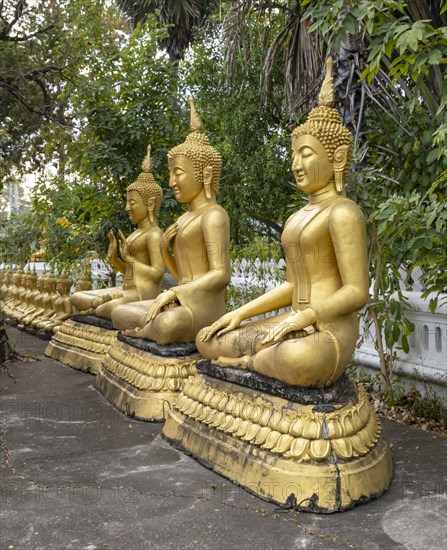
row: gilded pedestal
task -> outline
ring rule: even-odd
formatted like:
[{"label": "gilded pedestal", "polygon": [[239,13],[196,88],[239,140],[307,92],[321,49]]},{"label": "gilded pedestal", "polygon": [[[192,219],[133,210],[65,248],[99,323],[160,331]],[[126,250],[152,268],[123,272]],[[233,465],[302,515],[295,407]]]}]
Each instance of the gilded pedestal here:
[{"label": "gilded pedestal", "polygon": [[[390,448],[381,436],[381,425],[362,387],[349,380],[340,381],[334,395],[319,394],[318,390],[310,390],[310,398],[319,404],[302,404],[310,401],[303,390],[300,403],[221,379],[215,378],[215,367],[212,376],[199,372],[188,382],[166,420],[162,433],[166,439],[214,470],[262,498],[296,510],[326,513],[346,510],[357,504],[378,496],[386,490],[392,478],[392,460]],[[201,362],[198,369],[209,373],[210,363]],[[255,375],[261,382],[268,379]]]},{"label": "gilded pedestal", "polygon": [[55,334],[45,350],[45,355],[74,368],[94,374],[98,372],[110,346],[116,339],[118,331],[113,329],[113,325],[109,320],[100,318],[93,316],[81,316],[75,315],[61,325],[59,329]]},{"label": "gilded pedestal", "polygon": [[201,358],[192,344],[184,344],[159,346],[153,342],[124,336],[120,333],[117,340],[109,349],[102,366],[96,378],[95,385],[102,395],[118,409],[128,415],[139,419],[151,421],[163,421],[174,404],[188,379],[196,372],[195,365]]}]

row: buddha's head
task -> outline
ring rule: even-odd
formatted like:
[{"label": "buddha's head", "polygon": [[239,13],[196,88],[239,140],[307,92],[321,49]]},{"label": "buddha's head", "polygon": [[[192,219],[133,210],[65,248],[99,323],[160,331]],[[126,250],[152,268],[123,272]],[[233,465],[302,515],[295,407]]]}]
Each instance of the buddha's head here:
[{"label": "buddha's head", "polygon": [[36,285],[38,277],[35,264],[34,263],[33,269],[29,277],[30,285],[30,287],[33,291],[36,287]]},{"label": "buddha's head", "polygon": [[87,291],[92,289],[91,265],[89,260],[86,258],[83,262],[83,270],[81,278],[76,282],[76,292],[83,291]]},{"label": "buddha's head", "polygon": [[[310,156],[313,151],[315,158],[314,173],[318,172],[321,179],[334,180],[337,192],[342,193],[344,188],[344,182],[350,167],[354,142],[351,132],[344,126],[339,112],[334,107],[334,96],[332,74],[332,58],[328,58],[325,77],[319,97],[319,106],[312,109],[306,122],[294,129],[292,133],[292,140],[294,152],[299,148]],[[300,185],[300,168],[292,166],[298,185]],[[304,149],[307,144],[308,150]]]},{"label": "buddha's head", "polygon": [[29,287],[29,277],[31,274],[31,272],[30,265],[28,265],[27,269],[22,276],[22,287],[26,289],[30,288]]},{"label": "buddha's head", "polygon": [[[171,172],[171,176],[174,169],[174,159],[179,162],[180,169],[187,172],[192,169],[195,183],[200,189],[204,189],[206,197],[209,199],[217,194],[219,187],[222,163],[221,155],[210,143],[207,137],[203,131],[203,127],[199,116],[195,108],[194,102],[191,97],[189,100],[191,112],[190,132],[184,142],[171,149],[168,153],[168,160]],[[189,202],[187,195],[183,199],[181,193],[176,193],[176,198],[181,202]]]},{"label": "buddha's head", "polygon": [[21,287],[23,272],[23,270],[21,266],[19,266],[13,277],[13,281],[16,287],[19,288]]},{"label": "buddha's head", "polygon": [[65,269],[64,269],[61,274],[57,280],[56,290],[61,296],[66,295],[68,295],[72,284],[72,282],[69,278]]},{"label": "buddha's head", "polygon": [[147,149],[147,153],[142,164],[142,171],[134,182],[127,187],[127,194],[126,211],[128,212],[130,220],[134,223],[138,223],[148,216],[151,222],[158,219],[163,196],[162,188],[156,182],[152,172],[151,149],[150,144]]},{"label": "buddha's head", "polygon": [[49,292],[55,292],[56,288],[57,278],[54,271],[54,267],[51,267],[51,269],[50,273],[46,278],[46,290]]},{"label": "buddha's head", "polygon": [[44,270],[42,274],[38,277],[36,284],[37,289],[42,292],[43,292],[44,287],[47,276],[46,268],[44,268]]}]

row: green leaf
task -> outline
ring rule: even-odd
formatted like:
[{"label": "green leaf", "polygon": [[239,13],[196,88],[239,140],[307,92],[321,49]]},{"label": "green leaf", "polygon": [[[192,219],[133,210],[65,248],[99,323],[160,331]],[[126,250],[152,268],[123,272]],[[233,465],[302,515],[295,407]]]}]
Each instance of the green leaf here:
[{"label": "green leaf", "polygon": [[428,58],[428,63],[434,65],[438,65],[441,61],[443,56],[441,51],[438,49],[434,49],[430,54]]},{"label": "green leaf", "polygon": [[435,147],[435,148],[431,150],[426,159],[427,166],[433,163],[434,161],[438,159],[439,154],[440,150],[439,147]]},{"label": "green leaf", "polygon": [[401,342],[403,351],[408,354],[410,350],[410,347],[408,339],[406,335],[404,333],[402,336]]}]

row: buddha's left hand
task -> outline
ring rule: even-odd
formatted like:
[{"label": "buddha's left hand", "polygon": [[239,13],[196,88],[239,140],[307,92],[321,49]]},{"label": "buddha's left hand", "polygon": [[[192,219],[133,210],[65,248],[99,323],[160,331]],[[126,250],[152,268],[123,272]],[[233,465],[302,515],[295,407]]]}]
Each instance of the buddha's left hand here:
[{"label": "buddha's left hand", "polygon": [[276,343],[282,340],[288,333],[301,330],[316,323],[317,322],[315,311],[311,308],[304,309],[306,310],[291,313],[286,319],[278,324],[273,326],[266,337],[262,340],[262,344]]},{"label": "buddha's left hand", "polygon": [[147,314],[145,322],[148,323],[152,321],[160,312],[162,308],[173,302],[177,299],[177,295],[174,291],[170,289],[165,292],[163,292],[154,300],[152,305]]}]

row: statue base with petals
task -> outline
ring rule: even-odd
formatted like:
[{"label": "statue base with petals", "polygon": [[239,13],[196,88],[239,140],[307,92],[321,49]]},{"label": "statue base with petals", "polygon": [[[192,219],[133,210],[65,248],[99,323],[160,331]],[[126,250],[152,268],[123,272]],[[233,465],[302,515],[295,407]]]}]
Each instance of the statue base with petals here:
[{"label": "statue base with petals", "polygon": [[109,349],[106,355],[102,366],[96,378],[95,386],[106,399],[119,410],[128,415],[142,420],[153,421],[163,421],[174,404],[188,379],[196,372],[195,365],[201,358],[193,344],[175,344],[159,346],[154,342],[129,337],[119,333],[118,338]]},{"label": "statue base with petals", "polygon": [[58,328],[45,350],[45,355],[73,368],[94,374],[98,373],[110,346],[116,339],[118,332],[113,326],[110,320],[92,315],[73,315]]},{"label": "statue base with petals", "polygon": [[[274,390],[276,396],[254,388],[258,384],[261,389],[265,377],[250,372],[250,381],[243,379],[247,374],[237,369],[221,369],[206,361],[198,364],[198,373],[188,381],[165,422],[162,433],[167,440],[217,472],[262,498],[295,510],[323,513],[342,511],[381,495],[389,486],[393,471],[391,450],[381,436],[381,425],[362,386],[347,378],[341,379],[330,388],[299,388],[282,384]],[[229,382],[229,376],[238,379],[239,383]],[[278,395],[288,395],[288,400]]]}]

